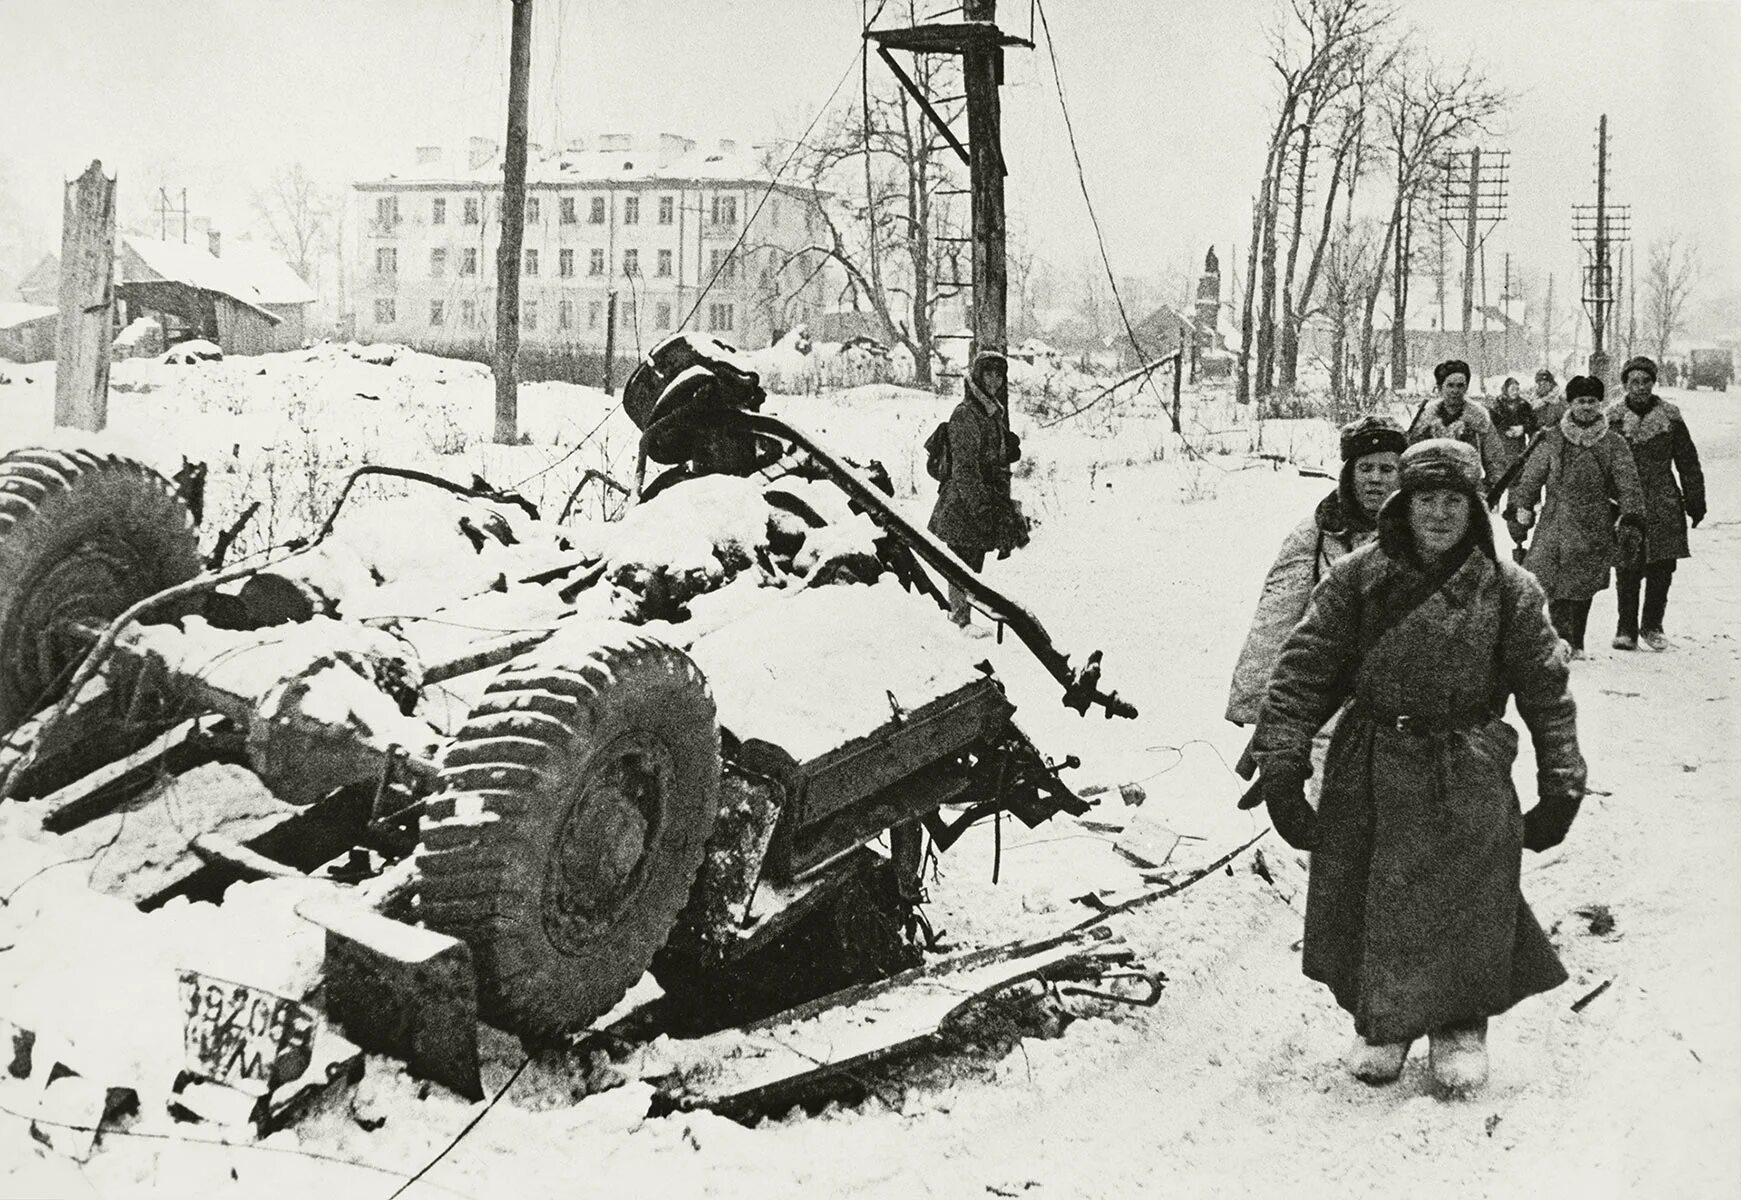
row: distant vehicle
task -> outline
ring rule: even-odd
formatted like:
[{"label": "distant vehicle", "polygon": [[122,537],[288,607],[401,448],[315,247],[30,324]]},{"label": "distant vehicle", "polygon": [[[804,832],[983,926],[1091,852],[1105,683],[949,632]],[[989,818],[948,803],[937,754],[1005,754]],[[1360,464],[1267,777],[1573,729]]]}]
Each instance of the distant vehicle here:
[{"label": "distant vehicle", "polygon": [[1734,377],[1733,351],[1726,349],[1714,348],[1710,349],[1696,349],[1691,351],[1687,373],[1686,386],[1690,391],[1702,386],[1714,387],[1720,391],[1725,391]]}]

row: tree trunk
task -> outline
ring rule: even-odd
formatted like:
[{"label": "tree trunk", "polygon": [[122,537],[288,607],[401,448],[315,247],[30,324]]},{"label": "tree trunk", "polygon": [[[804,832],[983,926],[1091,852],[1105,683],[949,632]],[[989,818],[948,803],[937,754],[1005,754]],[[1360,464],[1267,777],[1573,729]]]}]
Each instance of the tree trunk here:
[{"label": "tree trunk", "polygon": [[1407,196],[1403,154],[1398,154],[1398,194],[1394,211],[1395,235],[1393,243],[1395,258],[1392,280],[1392,318],[1390,360],[1390,387],[1393,392],[1401,394],[1407,375],[1407,294],[1407,233],[1412,224],[1412,197]]},{"label": "tree trunk", "polygon": [[1260,200],[1254,204],[1251,235],[1242,308],[1241,331],[1241,346],[1236,378],[1236,402],[1247,405],[1252,400],[1251,377],[1251,363],[1253,348],[1254,320],[1254,300],[1256,277],[1255,265],[1259,251],[1261,232],[1261,188]]}]

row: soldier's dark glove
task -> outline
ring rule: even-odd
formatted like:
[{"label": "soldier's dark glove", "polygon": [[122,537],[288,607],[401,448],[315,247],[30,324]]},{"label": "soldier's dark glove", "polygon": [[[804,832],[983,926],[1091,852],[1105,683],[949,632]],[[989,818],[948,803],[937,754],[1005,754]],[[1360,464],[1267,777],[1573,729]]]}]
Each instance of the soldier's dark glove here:
[{"label": "soldier's dark glove", "polygon": [[1265,806],[1275,830],[1292,848],[1310,852],[1315,846],[1316,814],[1304,797],[1305,778],[1296,772],[1273,770],[1263,773],[1241,801],[1239,808],[1251,808],[1261,801]]},{"label": "soldier's dark glove", "polygon": [[1636,569],[1642,564],[1643,550],[1643,534],[1638,525],[1623,518],[1617,530],[1618,548],[1618,565],[1625,569]]},{"label": "soldier's dark glove", "polygon": [[1706,515],[1706,509],[1702,507],[1694,511],[1689,509],[1689,516],[1692,527],[1697,528]]},{"label": "soldier's dark glove", "polygon": [[1524,814],[1523,846],[1534,852],[1542,852],[1563,842],[1578,811],[1581,802],[1578,797],[1563,795],[1542,796],[1536,806]]}]

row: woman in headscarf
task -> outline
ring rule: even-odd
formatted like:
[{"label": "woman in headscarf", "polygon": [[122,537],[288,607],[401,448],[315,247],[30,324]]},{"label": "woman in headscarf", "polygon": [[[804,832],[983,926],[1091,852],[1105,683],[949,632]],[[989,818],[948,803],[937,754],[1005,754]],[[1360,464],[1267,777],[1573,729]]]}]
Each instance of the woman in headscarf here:
[{"label": "woman in headscarf", "polygon": [[[1356,1027],[1347,1066],[1361,1080],[1378,1085],[1398,1079],[1412,1041],[1428,1037],[1432,1078],[1444,1096],[1467,1095],[1487,1079],[1486,1022],[1528,996],[1560,985],[1567,975],[1520,892],[1521,851],[1545,849],[1564,840],[1586,784],[1565,660],[1545,613],[1545,595],[1531,574],[1496,555],[1480,492],[1481,466],[1473,448],[1445,438],[1411,445],[1400,461],[1400,487],[1380,511],[1377,540],[1334,564],[1283,649],[1261,711],[1252,749],[1261,775],[1241,806],[1265,804],[1278,831],[1292,846],[1312,851],[1302,960],[1305,975],[1327,984]],[[1502,716],[1511,696],[1534,739],[1539,802],[1524,815],[1510,777],[1519,738]],[[1348,706],[1331,741],[1317,812],[1304,799],[1312,735],[1346,701]]]}]

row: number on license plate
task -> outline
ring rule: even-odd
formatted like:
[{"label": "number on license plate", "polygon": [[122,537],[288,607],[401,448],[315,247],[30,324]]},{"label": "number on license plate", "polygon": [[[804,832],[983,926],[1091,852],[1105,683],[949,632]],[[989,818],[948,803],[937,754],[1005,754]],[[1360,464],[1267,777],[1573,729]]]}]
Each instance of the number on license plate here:
[{"label": "number on license plate", "polygon": [[311,1061],[314,1023],[312,1012],[296,1001],[246,985],[187,970],[180,972],[180,987],[184,1005],[185,1066],[190,1072],[230,1085],[254,1083],[272,1087],[300,1076]]}]

